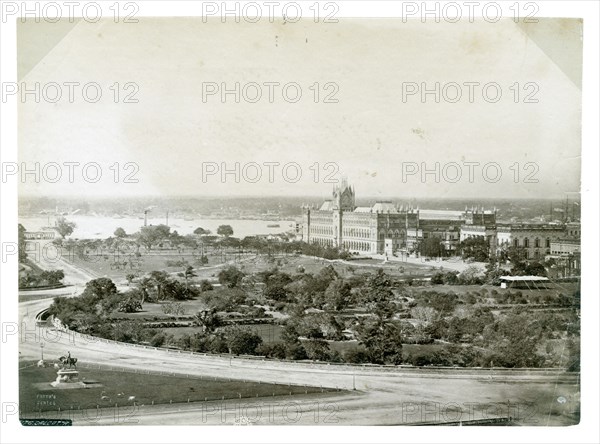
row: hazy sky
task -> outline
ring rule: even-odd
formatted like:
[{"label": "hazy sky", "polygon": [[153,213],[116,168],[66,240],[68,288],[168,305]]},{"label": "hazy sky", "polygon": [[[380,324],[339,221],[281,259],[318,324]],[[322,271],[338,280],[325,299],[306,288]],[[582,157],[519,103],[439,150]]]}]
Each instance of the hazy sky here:
[{"label": "hazy sky", "polygon": [[[19,160],[31,166],[33,162],[97,162],[104,176],[95,184],[82,180],[81,169],[75,169],[74,183],[69,183],[66,166],[58,183],[34,182],[31,176],[20,188],[20,193],[54,195],[140,195],[144,194],[213,195],[323,195],[332,185],[324,182],[324,163],[334,162],[361,195],[419,197],[560,197],[565,192],[579,190],[581,142],[581,21],[550,19],[525,26],[506,19],[498,23],[409,23],[387,19],[343,19],[339,24],[315,24],[307,20],[297,23],[203,23],[201,19],[142,19],[136,24],[115,23],[108,19],[95,24],[80,21],[74,24],[18,23],[18,75],[30,90],[37,81],[42,87],[49,82],[61,83],[63,96],[57,103],[35,102],[31,94],[19,107]],[[252,162],[298,163],[303,176],[296,184],[285,180],[281,166],[274,168],[273,184],[268,182],[269,167],[262,165],[262,178],[255,183],[228,174],[224,182],[218,174],[202,178],[203,161],[242,167]],[[262,86],[262,98],[256,103],[236,102],[231,94],[223,104],[219,94],[202,99],[205,82],[245,85],[254,81]],[[431,93],[423,104],[419,93],[402,100],[403,82],[425,83],[429,89],[452,82],[460,84],[463,96],[457,103],[437,102]],[[411,162],[434,169],[434,164],[459,163],[463,176],[454,183],[418,174],[402,179],[402,165]],[[74,103],[69,103],[65,82],[99,83],[103,97],[95,104],[82,99],[81,87],[75,87]],[[275,87],[274,103],[269,103],[267,82],[298,83],[303,93],[297,104],[284,101],[280,87]],[[503,95],[496,104],[484,100],[481,87],[474,87],[474,103],[469,103],[467,82],[498,83]],[[473,183],[468,180],[469,168],[461,162],[497,163],[503,175],[496,184],[484,179],[481,167],[474,167]],[[139,184],[123,183],[125,162],[137,163]],[[138,84],[137,103],[123,103],[126,82]],[[324,103],[326,82],[337,84],[336,103]],[[118,183],[114,183],[114,171],[108,168],[117,161],[122,165]],[[117,82],[121,85],[118,104],[110,87]],[[314,103],[313,83],[320,84],[319,103]],[[255,179],[256,169],[248,165],[245,177]],[[455,181],[456,168],[449,166],[445,174]],[[522,103],[530,92],[540,103]],[[514,82],[519,82],[519,103],[515,103]],[[539,183],[522,183],[529,172]],[[315,184],[314,163],[320,163],[320,175]],[[537,169],[523,169],[526,162],[536,163]],[[515,164],[520,164],[520,174],[515,184]],[[497,174],[494,168],[488,170],[489,181]],[[454,98],[456,89],[448,88],[448,98]],[[296,175],[293,168],[287,170],[290,180]],[[51,98],[55,89],[45,90]]]}]

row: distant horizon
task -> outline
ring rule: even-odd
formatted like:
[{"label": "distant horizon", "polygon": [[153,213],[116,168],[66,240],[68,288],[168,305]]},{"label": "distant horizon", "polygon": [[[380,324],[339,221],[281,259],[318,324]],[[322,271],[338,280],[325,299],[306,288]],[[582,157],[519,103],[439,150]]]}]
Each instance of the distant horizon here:
[{"label": "distant horizon", "polygon": [[[544,201],[567,200],[567,194],[570,201],[573,196],[580,196],[574,201],[581,201],[581,191],[565,191],[562,196],[542,197],[503,197],[499,196],[485,197],[441,197],[437,196],[433,197],[383,196],[357,196],[356,199],[360,201],[367,200],[381,201],[386,200],[399,200],[399,199],[412,201],[423,200],[429,200],[450,201],[454,200],[487,201],[492,200],[515,201]],[[213,195],[155,195],[121,195],[119,199],[135,200],[152,199],[252,199],[311,199],[315,200],[326,199],[323,195],[262,195],[227,194],[221,195],[217,194]],[[91,196],[83,195],[55,196],[50,196],[35,194],[19,194],[19,200],[35,199],[40,200],[46,199],[51,200],[88,199],[91,201],[110,200],[116,198],[112,195],[95,195]]]}]

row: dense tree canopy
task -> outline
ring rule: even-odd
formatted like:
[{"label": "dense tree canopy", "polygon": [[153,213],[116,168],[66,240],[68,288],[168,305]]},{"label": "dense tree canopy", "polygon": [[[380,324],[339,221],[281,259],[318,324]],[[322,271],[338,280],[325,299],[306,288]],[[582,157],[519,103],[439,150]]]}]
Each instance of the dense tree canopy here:
[{"label": "dense tree canopy", "polygon": [[57,217],[55,226],[59,234],[63,239],[66,237],[71,235],[76,227],[76,224],[67,220],[63,217]]},{"label": "dense tree canopy", "polygon": [[221,236],[227,237],[231,236],[235,233],[234,232],[233,228],[229,225],[220,225],[217,230],[217,234]]}]

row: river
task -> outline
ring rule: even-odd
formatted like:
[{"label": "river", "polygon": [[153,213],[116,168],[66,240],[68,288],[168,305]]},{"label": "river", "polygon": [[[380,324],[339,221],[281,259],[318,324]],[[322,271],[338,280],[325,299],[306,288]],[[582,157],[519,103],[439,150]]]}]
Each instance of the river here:
[{"label": "river", "polygon": [[[179,218],[169,218],[169,225],[172,231],[177,231],[180,235],[191,234],[198,227],[211,230],[214,235],[220,225],[229,225],[233,228],[234,236],[239,238],[254,235],[277,234],[295,229],[295,221],[289,220],[282,221],[252,220],[217,219],[202,219],[186,220]],[[127,234],[132,234],[138,231],[143,224],[143,219],[128,217],[93,216],[79,215],[64,216],[69,221],[75,222],[77,226],[70,237],[82,239],[103,239],[114,235],[114,231],[119,227],[123,228]],[[37,231],[44,227],[54,225],[54,217],[38,216],[19,216],[19,222],[29,231]],[[148,225],[165,224],[165,218],[152,218],[148,217]],[[275,227],[268,225],[280,225]]]}]

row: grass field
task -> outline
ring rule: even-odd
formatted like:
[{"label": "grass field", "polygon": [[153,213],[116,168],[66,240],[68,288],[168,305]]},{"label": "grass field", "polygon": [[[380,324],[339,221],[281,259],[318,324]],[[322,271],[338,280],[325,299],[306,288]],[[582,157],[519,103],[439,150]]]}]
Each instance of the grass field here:
[{"label": "grass field", "polygon": [[228,264],[236,265],[247,274],[259,272],[277,266],[281,271],[292,274],[297,273],[299,265],[303,267],[306,273],[317,273],[326,265],[331,264],[341,276],[348,277],[355,273],[373,272],[378,268],[383,268],[385,272],[394,277],[410,277],[417,278],[430,276],[440,266],[427,263],[415,264],[392,262],[385,263],[381,260],[371,259],[354,260],[347,263],[339,261],[330,261],[314,257],[290,255],[269,256],[259,256],[249,253],[239,255],[232,251],[223,254],[217,253],[208,253],[209,264],[205,266],[198,265],[195,261],[195,257],[189,252],[179,253],[175,251],[153,251],[149,253],[142,251],[139,267],[129,264],[116,267],[115,262],[128,262],[127,255],[118,257],[112,254],[99,253],[91,251],[84,258],[74,254],[63,253],[62,257],[69,263],[86,270],[97,277],[106,276],[121,284],[126,283],[126,274],[138,272],[142,274],[157,270],[175,273],[183,271],[183,267],[169,266],[166,262],[171,261],[185,260],[195,267],[195,273],[199,276],[194,280],[208,279],[214,281],[221,266]]},{"label": "grass field", "polygon": [[[134,402],[138,405],[164,404],[190,402],[230,399],[262,397],[311,393],[321,393],[321,388],[262,383],[225,379],[171,376],[166,376],[98,369],[79,368],[79,378],[88,381],[97,381],[103,387],[70,389],[56,389],[49,384],[56,379],[56,369],[51,367],[39,368],[32,362],[20,362],[19,383],[21,412],[60,411],[96,408],[119,406],[133,406]],[[135,396],[134,400],[129,400],[129,396]]]},{"label": "grass field", "polygon": [[[134,260],[130,265],[128,261],[128,256],[117,257],[112,254],[99,254],[92,252],[83,257],[77,255],[64,253],[62,258],[69,263],[88,271],[93,275],[100,277],[107,276],[117,283],[121,284],[126,282],[126,275],[132,273],[138,273],[142,274],[160,270],[170,273],[182,272],[184,267],[168,265],[168,261],[186,261],[197,269],[197,273],[202,273],[202,278],[214,277],[216,267],[230,260],[234,260],[238,257],[227,253],[223,256],[219,254],[208,254],[209,264],[203,267],[195,262],[197,256],[193,256],[191,253],[163,252],[156,251],[149,254],[143,252],[139,263]],[[247,259],[250,255],[242,255],[241,260]],[[117,269],[116,262],[122,262]],[[122,264],[127,261],[127,265]]]}]

